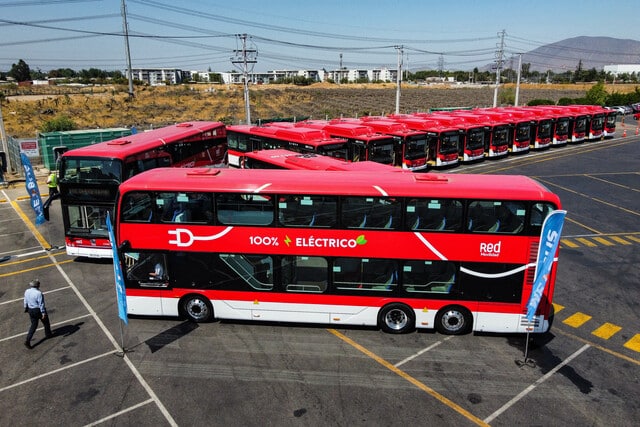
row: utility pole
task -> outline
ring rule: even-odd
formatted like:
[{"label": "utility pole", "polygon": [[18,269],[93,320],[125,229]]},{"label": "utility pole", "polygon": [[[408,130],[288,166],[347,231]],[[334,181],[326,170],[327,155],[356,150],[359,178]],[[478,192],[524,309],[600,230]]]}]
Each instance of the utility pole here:
[{"label": "utility pole", "polygon": [[338,80],[338,84],[341,84],[342,77],[343,63],[343,55],[344,54],[340,53],[339,58],[339,67]]},{"label": "utility pole", "polygon": [[240,65],[243,73],[244,93],[244,98],[246,118],[246,124],[251,125],[251,118],[249,96],[249,90],[248,86],[249,82],[249,72],[252,71],[254,66],[257,62],[257,49],[247,49],[247,34],[242,34],[237,36],[242,40],[242,49],[238,50],[234,50],[235,56],[231,61],[236,66]]},{"label": "utility pole", "polygon": [[125,0],[121,0],[121,10],[123,21],[123,26],[125,42],[126,57],[127,61],[128,77],[128,88],[129,98],[134,98],[133,80],[132,71],[130,50],[129,45],[128,28],[128,24],[126,14],[126,7]]},{"label": "utility pole", "polygon": [[494,109],[497,105],[498,97],[498,91],[500,83],[500,74],[503,63],[504,45],[504,38],[507,31],[503,30],[497,34],[500,36],[500,44],[498,45],[498,49],[495,54],[496,58],[496,84],[494,92],[494,98],[493,105]]},{"label": "utility pole", "polygon": [[[7,172],[14,172],[11,166],[11,162],[8,149],[8,142],[6,133],[3,120],[2,111],[2,103],[3,97],[0,97],[0,141],[2,144],[2,151],[4,151],[6,157],[7,167]],[[2,171],[0,171],[0,175],[2,175]]]},{"label": "utility pole", "polygon": [[397,79],[396,97],[395,114],[399,114],[400,98],[401,85],[402,77],[402,66],[403,46],[401,45],[399,46],[395,46],[398,52],[397,69]]},{"label": "utility pole", "polygon": [[518,107],[519,98],[520,82],[521,78],[522,58],[522,53],[519,54],[518,68],[517,72],[516,89],[514,105]]}]

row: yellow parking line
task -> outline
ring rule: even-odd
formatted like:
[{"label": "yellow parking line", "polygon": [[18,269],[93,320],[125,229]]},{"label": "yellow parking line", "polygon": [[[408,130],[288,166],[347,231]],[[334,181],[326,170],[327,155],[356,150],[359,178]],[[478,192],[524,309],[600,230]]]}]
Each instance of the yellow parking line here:
[{"label": "yellow parking line", "polygon": [[563,323],[573,327],[578,328],[591,319],[591,316],[588,315],[580,312],[577,312],[563,321]]},{"label": "yellow parking line", "polygon": [[576,248],[580,246],[567,239],[561,239],[561,244],[566,246],[570,248]]},{"label": "yellow parking line", "polygon": [[626,238],[636,242],[640,243],[640,238],[637,237],[632,235],[629,235],[625,236]]},{"label": "yellow parking line", "polygon": [[603,339],[608,339],[610,338],[622,329],[621,327],[610,323],[606,323],[601,326],[592,332],[592,334],[599,337]]},{"label": "yellow parking line", "polygon": [[356,349],[397,375],[401,377],[429,395],[466,418],[473,423],[480,426],[489,426],[489,424],[480,419],[459,405],[432,389],[421,382],[395,366],[386,360],[334,329],[326,329],[331,333],[343,341]]},{"label": "yellow parking line", "polygon": [[37,229],[36,227],[22,210],[16,201],[12,201],[11,204],[15,210],[21,218],[44,249],[51,249],[51,246]]},{"label": "yellow parking line", "polygon": [[624,344],[624,348],[625,347],[634,351],[639,352],[640,352],[640,334],[637,334]]},{"label": "yellow parking line", "polygon": [[57,262],[54,264],[48,264],[21,270],[2,274],[0,274],[0,277],[4,277],[13,276],[19,274],[21,274],[45,268],[53,267],[57,265],[65,264],[70,262],[74,262],[74,260],[65,260],[63,261]]},{"label": "yellow parking line", "polygon": [[615,241],[623,245],[632,245],[632,243],[618,236],[609,236],[610,239]]},{"label": "yellow parking line", "polygon": [[557,313],[565,308],[565,307],[559,304],[555,303],[553,303],[554,313]]},{"label": "yellow parking line", "polygon": [[585,238],[576,238],[577,241],[588,247],[596,247],[597,245],[591,241]]},{"label": "yellow parking line", "polygon": [[606,246],[612,246],[615,244],[607,240],[602,237],[593,237],[593,241],[594,240]]}]

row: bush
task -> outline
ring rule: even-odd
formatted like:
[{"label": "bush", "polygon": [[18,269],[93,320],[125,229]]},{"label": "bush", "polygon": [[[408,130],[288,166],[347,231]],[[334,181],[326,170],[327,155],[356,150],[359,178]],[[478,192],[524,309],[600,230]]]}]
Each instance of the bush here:
[{"label": "bush", "polygon": [[43,133],[59,131],[68,131],[76,129],[76,125],[73,120],[66,116],[58,116],[46,122],[42,125],[40,131]]}]

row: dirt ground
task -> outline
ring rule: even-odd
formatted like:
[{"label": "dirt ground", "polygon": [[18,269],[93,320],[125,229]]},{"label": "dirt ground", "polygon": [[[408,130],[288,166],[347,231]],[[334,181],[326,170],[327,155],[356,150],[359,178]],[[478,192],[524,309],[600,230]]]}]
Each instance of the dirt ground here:
[{"label": "dirt ground", "polygon": [[[67,95],[58,93],[6,97],[1,105],[7,135],[22,138],[34,137],[46,122],[60,116],[72,118],[78,129],[125,127],[135,126],[139,129],[148,129],[191,120],[208,120],[221,121],[227,124],[238,124],[245,120],[243,86],[207,85],[192,86],[136,87],[134,98],[129,98],[126,87],[102,87],[89,93]],[[257,85],[250,88],[251,118],[253,122],[275,118],[317,118],[356,117],[366,115],[382,115],[395,112],[396,88],[394,84],[344,85],[317,84],[304,87],[277,85]],[[423,86],[402,84],[400,96],[400,113],[426,111],[432,108],[455,107],[487,107],[493,104],[494,86]],[[519,97],[521,106],[533,99],[549,99],[556,102],[561,98],[579,98],[584,96],[590,85],[521,85]],[[514,87],[506,85],[499,89],[515,91]],[[618,84],[615,90],[625,90]]]}]

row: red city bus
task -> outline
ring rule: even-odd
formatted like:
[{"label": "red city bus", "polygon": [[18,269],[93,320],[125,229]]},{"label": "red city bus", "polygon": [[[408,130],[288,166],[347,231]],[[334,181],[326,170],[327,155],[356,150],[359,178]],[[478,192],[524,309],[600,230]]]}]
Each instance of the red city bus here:
[{"label": "red city bus", "polygon": [[567,144],[571,119],[571,116],[568,112],[559,110],[555,108],[546,108],[546,105],[539,105],[541,106],[523,107],[530,109],[536,114],[540,114],[535,111],[540,111],[548,115],[553,118],[551,132],[551,146],[553,147],[562,146]]},{"label": "red city bus", "polygon": [[331,137],[327,132],[317,129],[297,127],[289,123],[270,123],[263,126],[237,125],[227,127],[228,153],[228,163],[230,167],[242,168],[241,161],[245,153],[268,149],[281,148],[301,153],[315,153],[348,161],[349,157],[348,142],[344,139]]},{"label": "red city bus", "polygon": [[485,144],[485,154],[488,159],[497,159],[508,155],[512,136],[512,126],[506,122],[498,120],[492,117],[474,113],[467,110],[455,110],[447,113],[469,123],[473,123],[484,126],[489,134],[488,136],[484,138]]},{"label": "red city bus", "polygon": [[580,109],[573,108],[570,106],[544,106],[545,109],[549,109],[569,116],[569,125],[567,142],[572,143],[579,143],[584,142],[585,138],[588,115]]},{"label": "red city bus", "polygon": [[316,129],[320,129],[328,133],[331,137],[347,139],[348,145],[348,160],[355,162],[365,160],[372,161],[391,166],[401,165],[401,158],[396,159],[396,145],[400,146],[393,137],[376,132],[371,127],[357,123],[342,121],[308,120],[296,123],[296,127],[307,127]]},{"label": "red city bus", "polygon": [[348,162],[338,159],[313,153],[306,153],[304,154],[283,149],[268,149],[244,153],[240,163],[244,169],[275,169],[298,170],[352,171],[376,171],[381,172],[398,171],[402,170],[392,166],[370,161]]},{"label": "red city bus", "polygon": [[[587,113],[586,135],[585,136],[587,140],[592,141],[603,139],[605,135],[605,128],[609,111],[598,105],[578,105],[569,107],[577,107],[578,110]],[[615,118],[614,120],[614,133],[615,131]]]},{"label": "red city bus", "polygon": [[59,175],[59,183],[66,251],[68,255],[98,258],[111,258],[112,254],[106,227],[106,216],[109,211],[113,217],[117,188],[120,183],[141,172],[153,168],[170,166],[179,168],[212,165],[224,163],[226,152],[226,133],[224,124],[219,122],[193,121],[178,124],[132,135],[67,151],[60,156]]},{"label": "red city bus", "polygon": [[[171,169],[146,171],[120,185],[116,224],[116,241],[123,272],[129,315],[182,316],[197,322],[218,319],[234,319],[343,325],[372,325],[392,333],[408,332],[416,328],[434,328],[444,334],[460,334],[471,331],[522,333],[530,326],[532,332],[542,333],[550,328],[556,268],[554,263],[532,327],[525,315],[532,288],[542,225],[547,215],[561,206],[559,198],[534,180],[523,176],[393,173],[262,170],[208,169],[185,170]],[[162,271],[160,277],[149,272]]]},{"label": "red city bus", "polygon": [[427,132],[427,161],[430,166],[435,167],[451,167],[459,165],[459,148],[464,145],[464,131],[456,127],[441,125],[435,121],[422,118],[411,115],[401,114],[390,114],[387,118],[404,124],[411,129],[421,131]]},{"label": "red city bus", "polygon": [[616,124],[618,112],[613,110],[604,109],[605,119],[604,128],[603,132],[604,138],[611,138],[615,137],[616,128]]},{"label": "red city bus", "polygon": [[414,113],[415,116],[431,120],[434,120],[443,126],[454,127],[461,129],[464,133],[463,143],[459,147],[459,162],[464,163],[476,162],[484,160],[485,155],[485,139],[490,138],[490,131],[488,126],[469,122],[460,117],[443,112],[435,112],[433,113]]},{"label": "red city bus", "polygon": [[538,110],[527,107],[510,107],[502,109],[516,117],[531,120],[532,127],[531,130],[531,135],[530,148],[534,150],[548,149],[551,145],[552,137],[552,131],[554,119],[549,113],[542,110]]},{"label": "red city bus", "polygon": [[427,155],[427,136],[426,132],[413,130],[404,124],[389,119],[385,117],[378,117],[366,116],[359,119],[337,119],[341,121],[348,120],[354,120],[372,128],[377,132],[394,137],[398,141],[396,155],[396,165],[413,172],[424,171],[428,168]]},{"label": "red city bus", "polygon": [[530,149],[531,139],[532,121],[524,118],[516,117],[506,112],[490,109],[475,109],[471,110],[476,114],[484,115],[500,121],[508,123],[512,126],[512,134],[510,138],[510,142],[509,151],[515,154],[528,153]]}]

